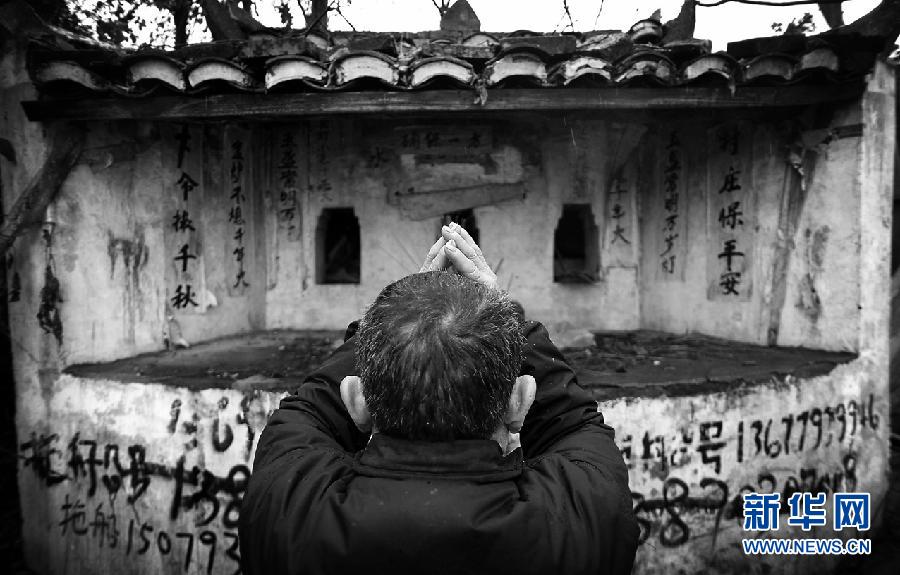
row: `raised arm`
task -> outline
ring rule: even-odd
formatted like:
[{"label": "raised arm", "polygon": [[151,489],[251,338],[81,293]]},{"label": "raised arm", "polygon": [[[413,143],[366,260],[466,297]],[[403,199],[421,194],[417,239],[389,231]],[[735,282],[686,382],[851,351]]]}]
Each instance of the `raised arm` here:
[{"label": "raised arm", "polygon": [[[532,458],[548,451],[563,438],[576,431],[587,422],[603,424],[603,417],[597,410],[597,404],[590,394],[578,385],[575,374],[560,350],[553,344],[545,327],[537,322],[528,322],[526,329],[526,346],[522,374],[531,375],[535,378],[537,385],[535,400],[525,420],[521,433],[521,441],[525,457]],[[604,426],[608,431],[612,437],[611,428]]]},{"label": "raised arm", "polygon": [[[368,436],[357,429],[342,402],[340,394],[340,381],[346,374],[355,373],[355,338],[350,338],[314,373],[310,375],[295,393],[283,399],[278,410],[274,412],[260,438],[255,456],[253,472],[242,502],[239,526],[242,570],[249,575],[287,573],[303,551],[297,544],[302,538],[303,515],[325,494],[333,482],[351,473],[353,453],[365,446]],[[297,489],[296,482],[302,478],[306,482],[303,489]]]}]

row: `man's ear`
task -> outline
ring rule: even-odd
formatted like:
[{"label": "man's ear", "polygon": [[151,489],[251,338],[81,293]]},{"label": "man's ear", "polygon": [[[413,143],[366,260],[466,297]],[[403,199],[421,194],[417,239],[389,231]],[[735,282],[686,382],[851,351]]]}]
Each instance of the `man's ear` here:
[{"label": "man's ear", "polygon": [[515,433],[520,432],[527,414],[535,398],[536,388],[536,381],[531,375],[524,375],[518,377],[515,381],[504,418],[504,423],[509,431]]},{"label": "man's ear", "polygon": [[361,380],[358,376],[347,376],[341,381],[340,388],[341,398],[351,418],[355,424],[362,432],[367,433],[371,432],[372,428],[372,420],[364,397]]}]

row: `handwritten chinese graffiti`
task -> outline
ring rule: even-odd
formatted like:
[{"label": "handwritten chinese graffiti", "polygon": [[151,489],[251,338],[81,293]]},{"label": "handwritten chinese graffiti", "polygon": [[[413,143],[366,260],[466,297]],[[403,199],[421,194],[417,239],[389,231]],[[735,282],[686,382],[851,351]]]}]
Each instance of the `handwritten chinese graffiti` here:
[{"label": "handwritten chinese graffiti", "polygon": [[[263,424],[280,396],[262,398],[254,392],[223,394],[212,406],[191,402],[192,410],[178,397],[154,419],[158,428],[149,435],[166,438],[161,442],[117,442],[107,431],[87,430],[63,433],[34,432],[18,446],[22,472],[31,472],[52,498],[55,524],[61,537],[91,541],[106,553],[120,553],[135,560],[152,560],[147,554],[155,554],[188,573],[229,574],[240,572],[237,532],[243,498],[250,478],[250,467],[257,431],[251,423]],[[215,460],[217,472],[207,466]]]},{"label": "handwritten chinese graffiti", "polygon": [[226,141],[226,149],[229,154],[226,189],[229,195],[229,203],[228,222],[230,226],[226,244],[226,255],[229,259],[227,282],[229,295],[236,296],[244,295],[249,285],[247,272],[248,248],[251,225],[251,212],[248,201],[248,186],[245,167],[245,134],[235,129],[229,129]]},{"label": "handwritten chinese graffiti", "polygon": [[176,153],[174,169],[167,172],[171,178],[169,186],[173,208],[166,232],[166,245],[169,262],[167,306],[177,313],[203,312],[204,307],[203,296],[205,285],[201,245],[200,214],[203,202],[202,170],[199,159],[202,155],[202,140],[197,129],[185,124],[177,127],[173,138],[176,144]]},{"label": "handwritten chinese graffiti", "polygon": [[[232,574],[239,569],[237,528],[249,477],[255,439],[281,395],[225,391],[197,400],[181,394],[157,403],[145,435],[153,440],[133,439],[131,434],[96,428],[47,429],[31,433],[19,446],[20,472],[34,478],[47,492],[55,516],[51,519],[62,539],[93,545],[106,557],[120,557],[129,561],[164,562],[170,572]],[[786,515],[792,494],[850,492],[868,486],[865,449],[884,429],[882,403],[872,393],[827,401],[794,403],[794,409],[759,409],[759,405],[747,405],[742,417],[736,410],[721,414],[716,406],[702,408],[710,398],[686,399],[675,410],[685,414],[683,418],[648,417],[653,414],[623,400],[603,412],[617,427],[617,441],[629,472],[633,506],[645,551],[692,545],[717,547],[717,540],[732,541],[743,520],[742,496],[747,493],[782,493],[781,515]],[[679,398],[663,398],[667,406]]]},{"label": "handwritten chinese graffiti", "polygon": [[[126,558],[139,561],[149,553],[158,554],[161,558],[176,557],[184,573],[193,573],[210,575],[214,572],[235,575],[241,572],[238,535],[236,531],[219,531],[208,529],[188,529],[172,531],[163,528],[151,521],[137,519],[114,500],[89,503],[77,496],[66,493],[58,511],[60,518],[57,524],[61,536],[95,541],[98,549],[105,549],[111,553],[118,552]],[[217,560],[221,569],[216,570]]]},{"label": "handwritten chinese graffiti", "polygon": [[661,157],[662,161],[661,174],[661,228],[659,232],[657,277],[663,280],[683,279],[686,254],[686,215],[683,210],[687,199],[683,179],[684,164],[681,135],[676,129],[663,135]]},{"label": "handwritten chinese graffiti", "polygon": [[335,200],[334,187],[332,183],[332,173],[331,169],[333,148],[337,145],[337,139],[332,132],[335,126],[324,120],[312,122],[310,136],[310,146],[312,162],[308,171],[307,189],[309,196],[313,197],[326,204]]},{"label": "handwritten chinese graffiti", "polygon": [[708,201],[710,234],[714,252],[709,259],[710,281],[708,292],[709,299],[732,299],[743,301],[749,299],[751,288],[751,252],[753,242],[752,187],[750,181],[749,145],[742,126],[735,124],[720,127],[710,132],[710,149],[714,151],[709,157]]},{"label": "handwritten chinese graffiti", "polygon": [[289,241],[299,241],[301,234],[301,222],[298,205],[298,177],[297,138],[294,132],[286,130],[280,133],[277,146],[275,172],[277,177],[276,186],[278,197],[277,213],[279,227],[285,234]]},{"label": "handwritten chinese graffiti", "polygon": [[396,133],[397,139],[393,144],[400,154],[465,154],[486,153],[490,152],[493,144],[493,136],[491,127],[487,126],[418,126],[397,128]]},{"label": "handwritten chinese graffiti", "polygon": [[[830,493],[855,490],[858,485],[857,464],[859,444],[881,428],[881,415],[875,410],[875,396],[870,394],[864,398],[813,406],[807,409],[763,418],[698,420],[669,432],[642,430],[630,434],[624,428],[619,445],[632,479],[634,508],[641,530],[641,542],[655,539],[665,547],[681,546],[694,538],[712,536],[712,542],[724,526],[739,528],[742,517],[742,495],[746,493],[780,492],[783,496],[782,515],[788,512],[787,502],[795,492]],[[755,471],[747,478],[734,480],[747,474],[739,471],[749,465]]]},{"label": "handwritten chinese graffiti", "polygon": [[603,260],[609,266],[628,266],[634,264],[636,243],[635,239],[636,233],[636,177],[633,163],[628,163],[617,172],[609,186],[606,196],[604,226],[604,249]]}]

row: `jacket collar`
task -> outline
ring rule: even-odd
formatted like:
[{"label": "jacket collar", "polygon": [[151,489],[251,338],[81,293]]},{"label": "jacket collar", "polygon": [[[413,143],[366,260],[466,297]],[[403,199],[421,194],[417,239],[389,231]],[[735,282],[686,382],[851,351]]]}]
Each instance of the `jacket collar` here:
[{"label": "jacket collar", "polygon": [[446,442],[415,441],[396,438],[375,433],[365,448],[357,456],[357,473],[365,476],[398,478],[436,476],[485,482],[500,481],[518,476],[521,472],[523,459],[521,449],[517,449],[505,456],[495,440],[465,440]]}]

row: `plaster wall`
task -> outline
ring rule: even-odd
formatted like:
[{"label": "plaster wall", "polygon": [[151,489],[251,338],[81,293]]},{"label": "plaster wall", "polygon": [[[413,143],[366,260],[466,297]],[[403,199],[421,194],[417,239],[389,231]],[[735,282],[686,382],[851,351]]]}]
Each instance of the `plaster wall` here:
[{"label": "plaster wall", "polygon": [[[305,157],[299,178],[308,184],[296,190],[300,229],[295,239],[274,221],[268,228],[277,230],[268,244],[275,254],[270,260],[265,322],[270,327],[339,329],[358,317],[385,285],[419,269],[426,251],[439,235],[441,214],[473,206],[484,254],[498,272],[499,283],[521,301],[529,314],[546,322],[555,333],[575,328],[634,329],[639,325],[636,260],[638,241],[635,223],[628,227],[632,245],[621,254],[609,250],[607,193],[611,172],[626,161],[626,155],[612,152],[624,134],[640,133],[641,127],[586,120],[568,128],[561,119],[553,122],[468,122],[452,125],[423,121],[367,122],[325,121],[281,126],[269,140],[276,143],[268,168],[261,170],[277,178],[282,152],[277,144],[289,132],[300,142],[298,157]],[[316,227],[321,210],[330,207],[353,207],[361,229],[361,283],[333,285],[315,283]],[[589,204],[599,232],[594,248],[600,253],[599,281],[591,284],[562,284],[553,282],[553,237],[564,203]],[[492,142],[476,150],[450,144],[433,153],[417,148],[404,148],[404,137],[448,137],[458,132],[480,132]],[[636,189],[633,180],[625,198],[629,218],[634,218]],[[265,185],[272,198],[280,194],[277,181]],[[503,187],[514,189],[512,198],[496,200]],[[423,201],[430,205],[414,213],[410,203]],[[474,187],[480,198],[467,194]]]},{"label": "plaster wall", "polygon": [[[484,251],[503,285],[560,338],[575,330],[621,330],[641,327],[676,332],[695,332],[766,344],[774,321],[778,344],[854,351],[858,349],[859,233],[858,136],[817,143],[796,223],[786,223],[786,196],[796,176],[785,161],[787,145],[772,123],[748,127],[742,143],[749,150],[743,159],[746,229],[741,247],[748,262],[740,297],[721,297],[714,269],[721,244],[713,229],[716,224],[716,152],[704,145],[721,125],[664,126],[645,136],[642,126],[583,119],[569,127],[560,120],[529,126],[521,122],[491,122],[491,144],[475,153],[446,148],[432,155],[391,145],[405,134],[453,133],[454,127],[424,123],[322,121],[245,129],[247,218],[246,291],[235,294],[232,285],[234,260],[227,184],[229,128],[193,126],[190,156],[198,188],[192,191],[192,221],[196,228],[189,264],[201,270],[192,285],[198,306],[181,309],[172,306],[179,265],[173,218],[179,213],[175,137],[184,126],[119,124],[92,126],[85,145],[93,152],[67,179],[51,211],[56,221],[51,250],[64,301],[58,303],[65,332],[58,354],[61,365],[108,360],[160,349],[166,337],[194,342],[258,328],[339,329],[360,315],[384,285],[416,270],[439,230],[440,214],[473,206]],[[316,228],[323,208],[352,206],[360,226],[361,284],[321,284],[316,281]],[[565,203],[589,204],[597,228],[598,280],[586,285],[553,282],[553,236]],[[659,273],[665,212],[660,208],[665,139],[676,130],[683,141],[678,274],[662,278]],[[20,342],[37,335],[33,320],[48,256],[37,225],[15,245],[12,270],[21,277],[23,299],[10,306]],[[284,187],[279,183],[280,142],[287,133],[295,139],[297,184],[291,189],[297,228],[289,230],[282,217]],[[24,155],[18,165],[8,167],[7,204],[41,162]],[[38,142],[11,99],[6,120],[23,150]],[[628,244],[612,234],[621,225]],[[613,203],[624,216],[613,220]]]},{"label": "plaster wall", "polygon": [[[174,314],[166,284],[173,256],[167,252],[166,235],[172,224],[172,210],[165,191],[172,171],[165,168],[163,158],[169,152],[160,128],[149,124],[94,125],[86,136],[85,159],[71,172],[46,216],[54,220],[50,246],[41,236],[41,222],[34,222],[11,250],[10,273],[21,277],[21,300],[9,304],[15,341],[36,356],[44,353],[57,368],[76,363],[105,361],[161,349],[166,335],[181,336],[191,343],[251,329],[251,297],[230,297],[226,288],[226,214],[213,209],[195,215],[195,224],[206,232],[202,255],[206,272],[206,291],[215,302],[201,314]],[[63,327],[61,344],[40,330],[34,317],[38,308],[48,262],[60,283],[62,301],[57,302]],[[10,205],[41,164],[25,155],[15,166],[7,165],[6,205]],[[15,113],[18,102],[13,102],[8,117],[16,151],[43,146],[43,141],[31,134],[31,128]]]},{"label": "plaster wall", "polygon": [[[45,357],[48,370],[73,364],[112,360],[163,348],[165,340],[195,342],[253,329],[274,328],[339,329],[359,316],[384,285],[418,269],[426,251],[439,233],[440,213],[473,206],[484,252],[497,270],[500,283],[522,302],[529,314],[546,322],[555,334],[578,329],[635,329],[638,325],[636,179],[630,180],[623,198],[629,244],[611,243],[608,193],[610,174],[626,162],[627,155],[611,144],[642,130],[638,126],[586,120],[573,128],[557,123],[530,128],[520,122],[493,124],[492,143],[476,154],[446,150],[432,163],[423,162],[419,153],[390,153],[376,166],[370,156],[402,131],[423,131],[422,123],[359,125],[338,121],[245,129],[247,220],[246,291],[233,294],[233,226],[229,218],[229,132],[232,128],[154,124],[94,124],[87,133],[84,157],[64,183],[47,216],[55,221],[50,248],[41,237],[41,222],[34,222],[11,250],[10,273],[19,275],[22,299],[10,304],[15,341],[25,349],[18,359]],[[316,224],[324,207],[353,207],[361,229],[361,284],[316,284]],[[587,285],[553,283],[553,238],[564,203],[589,204],[598,233],[593,245],[599,256],[596,282]],[[44,160],[32,152],[46,147],[44,134],[24,119],[18,101],[34,97],[28,84],[4,90],[6,129],[20,154],[18,164],[4,164],[6,204],[11,205]],[[298,143],[297,231],[288,231],[281,219],[278,142],[271,134],[292,133]],[[60,281],[62,301],[57,303],[63,327],[62,344],[40,330],[34,318],[51,255],[53,275]],[[191,285],[197,308],[173,306],[176,287],[188,284],[179,280],[179,249],[189,246],[188,266],[199,269]],[[450,196],[427,208],[432,215],[413,214],[403,200],[391,200],[400,187],[421,189],[421,196]],[[176,214],[190,211],[194,238],[183,244],[173,227]],[[180,205],[179,177],[186,172],[197,183],[189,205]],[[177,135],[187,129],[192,139],[181,169],[176,167]],[[322,131],[329,135],[319,155],[309,140]]]},{"label": "plaster wall", "polygon": [[[20,452],[23,501],[29,501],[23,527],[30,566],[43,573],[117,573],[127,564],[129,573],[234,573],[237,566],[237,523],[245,483],[251,472],[255,444],[267,418],[284,394],[223,389],[192,391],[174,386],[80,379],[64,374],[48,388],[48,419],[37,421],[26,411]],[[867,537],[857,530],[832,531],[830,510],[827,525],[806,533],[788,525],[785,507],[777,532],[762,534],[742,531],[741,494],[752,491],[781,493],[785,501],[794,491],[859,491],[871,493],[876,510],[886,487],[888,405],[883,390],[883,366],[867,357],[842,366],[825,376],[803,380],[790,378],[756,386],[678,396],[638,397],[600,402],[606,421],[616,429],[616,438],[629,469],[635,512],[642,530],[635,573],[668,573],[674,566],[686,573],[812,573],[833,567],[834,559],[825,556],[745,557],[739,542],[746,537]]]},{"label": "plaster wall", "polygon": [[[840,137],[827,136],[837,126],[859,125],[858,106],[837,110],[828,126],[792,137],[788,122],[713,121],[689,124],[674,122],[660,126],[653,134],[645,151],[647,164],[656,172],[641,195],[643,249],[641,263],[641,327],[678,333],[694,331],[748,342],[852,351],[858,351],[860,285],[859,268],[861,225],[859,187],[860,133]],[[682,264],[673,275],[661,272],[661,254],[666,251],[664,193],[669,141],[675,134],[681,143],[678,189],[681,205],[675,251]],[[744,264],[742,282],[730,295],[722,283],[724,242],[731,238],[743,256],[735,257],[735,268]],[[740,201],[741,221],[733,231],[720,219],[733,201]],[[741,190],[722,191],[731,168],[740,173],[735,182]],[[723,149],[722,135],[736,137],[737,149]]]}]

